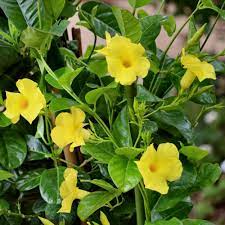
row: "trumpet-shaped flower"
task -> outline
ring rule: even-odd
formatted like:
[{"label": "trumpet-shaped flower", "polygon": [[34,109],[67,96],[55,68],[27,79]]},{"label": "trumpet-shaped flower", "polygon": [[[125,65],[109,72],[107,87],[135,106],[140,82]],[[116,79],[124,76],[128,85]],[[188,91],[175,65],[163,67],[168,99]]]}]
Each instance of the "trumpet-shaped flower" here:
[{"label": "trumpet-shaped flower", "polygon": [[57,212],[66,213],[70,213],[71,211],[72,204],[75,199],[81,199],[87,195],[89,194],[89,192],[82,190],[80,190],[77,186],[77,176],[78,172],[75,169],[71,168],[67,168],[64,173],[64,180],[61,185],[60,188],[60,195],[62,199],[62,205],[59,211]]},{"label": "trumpet-shaped flower", "polygon": [[203,61],[201,61],[196,57],[192,55],[185,55],[185,51],[183,48],[182,53],[181,62],[185,69],[187,69],[186,72],[182,78],[180,84],[182,89],[184,90],[190,87],[191,83],[192,84],[196,77],[197,77],[200,82],[201,82],[206,79],[216,79],[216,76],[215,71],[213,66],[207,62]]},{"label": "trumpet-shaped flower", "polygon": [[97,51],[102,54],[105,55],[108,67],[108,70],[111,76],[115,78],[115,81],[123,85],[130,85],[139,77],[144,78],[148,73],[150,67],[150,63],[148,59],[144,56],[145,50],[141,44],[136,44],[131,42],[131,40],[125,37],[119,36],[118,35],[111,37],[109,33],[106,33],[106,47]]},{"label": "trumpet-shaped flower", "polygon": [[142,156],[140,160],[136,162],[139,170],[143,178],[144,182],[146,188],[156,191],[162,194],[167,194],[169,189],[167,181],[173,181],[178,180],[181,176],[183,168],[181,163],[179,159],[179,153],[175,145],[171,143],[164,143],[159,145],[157,151],[155,149],[153,144],[148,147],[146,152]]},{"label": "trumpet-shaped flower", "polygon": [[44,96],[41,92],[39,88],[37,83],[29,79],[25,78],[26,79],[21,79],[16,82],[16,85],[20,93],[8,92],[6,92],[6,98],[5,103],[6,111],[4,112],[5,116],[9,118],[12,122],[13,123],[17,123],[21,115],[23,117],[31,124],[33,121],[38,115],[42,109],[46,106],[46,102]]},{"label": "trumpet-shaped flower", "polygon": [[70,147],[70,151],[73,151],[74,148],[78,146],[84,145],[86,140],[88,139],[90,135],[89,131],[83,128],[84,126],[85,114],[81,109],[74,107],[71,108],[71,113],[65,112],[61,113],[56,117],[55,124],[56,126],[52,129],[51,134],[52,139],[55,144],[62,148],[71,143]]},{"label": "trumpet-shaped flower", "polygon": [[[101,211],[100,214],[100,221],[102,225],[110,225],[110,224],[106,215]],[[89,222],[86,223],[89,225],[91,225],[91,223]]]}]

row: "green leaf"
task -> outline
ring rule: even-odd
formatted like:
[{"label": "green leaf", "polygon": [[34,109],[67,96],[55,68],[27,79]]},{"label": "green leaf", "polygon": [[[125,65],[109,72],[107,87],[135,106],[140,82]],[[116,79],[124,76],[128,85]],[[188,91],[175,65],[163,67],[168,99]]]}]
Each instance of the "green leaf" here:
[{"label": "green leaf", "polygon": [[180,150],[180,152],[184,155],[188,157],[188,159],[193,160],[197,160],[197,161],[202,159],[208,155],[208,152],[205,150],[203,150],[195,146],[183,146]]},{"label": "green leaf", "polygon": [[132,42],[137,43],[139,42],[142,34],[141,25],[138,19],[133,16],[128,10],[121,10],[121,9],[117,7],[113,7],[112,9],[115,17],[116,17],[120,30],[122,35],[130,39],[131,39]]},{"label": "green leaf", "polygon": [[219,165],[218,164],[206,163],[202,163],[200,167],[198,173],[197,182],[196,182],[199,187],[202,188],[209,186],[215,183],[219,178],[221,174],[221,169]]},{"label": "green leaf", "polygon": [[107,63],[105,59],[97,59],[95,60],[90,60],[89,64],[88,65],[87,70],[91,72],[92,73],[96,74],[97,76],[102,77],[106,76],[108,71],[107,67]]},{"label": "green leaf", "polygon": [[4,215],[4,211],[8,210],[10,207],[9,203],[5,200],[4,199],[0,199],[0,216],[3,215]]},{"label": "green leaf", "polygon": [[43,31],[34,28],[28,27],[23,31],[23,32],[21,36],[21,40],[25,45],[28,48],[33,48],[38,50],[42,52],[42,53],[46,53],[50,48],[52,37],[52,35]]},{"label": "green leaf", "polygon": [[[114,36],[115,34],[120,32],[117,21],[114,15],[110,6],[109,5],[93,1],[88,1],[90,2],[85,3],[81,6],[81,10],[79,14],[80,20],[84,20],[87,21],[92,24],[95,29],[96,34],[101,37],[105,39],[105,33],[106,31],[110,33],[110,34]],[[92,15],[92,9],[94,8],[97,7],[96,15]]]},{"label": "green leaf", "polygon": [[34,137],[35,136],[27,135],[26,138],[28,150],[28,160],[30,161],[34,160],[38,160],[48,158],[50,154],[48,150],[45,146],[39,139]]},{"label": "green leaf", "polygon": [[174,33],[176,30],[176,21],[174,17],[175,16],[163,16],[162,19],[161,23],[163,26],[169,37],[171,37]]},{"label": "green leaf", "polygon": [[[191,40],[193,36],[194,36],[197,31],[196,25],[195,18],[192,16],[189,22],[188,38],[188,40]],[[188,48],[188,52],[194,53],[198,53],[200,50],[200,43],[198,40],[195,44],[194,42],[193,45]]]},{"label": "green leaf", "polygon": [[155,40],[158,36],[161,30],[161,16],[157,15],[153,16],[147,16],[143,18],[140,20],[142,28],[142,32],[141,43],[145,48],[148,48]]},{"label": "green leaf", "polygon": [[144,149],[132,147],[124,147],[120,148],[117,148],[115,151],[116,154],[124,156],[128,158],[129,159],[133,159],[137,156],[144,151]]},{"label": "green leaf", "polygon": [[19,177],[19,178],[16,182],[16,187],[19,191],[24,192],[22,191],[27,191],[31,190],[35,188],[39,185],[42,171],[44,170],[40,169],[38,170],[30,171],[23,175]]},{"label": "green leaf", "polygon": [[9,169],[13,169],[18,167],[22,164],[26,157],[27,151],[26,143],[25,140],[21,134],[16,131],[10,130],[6,130],[0,133],[0,162],[5,168]]},{"label": "green leaf", "polygon": [[132,145],[132,140],[129,123],[129,116],[127,107],[124,107],[117,117],[113,125],[113,135],[119,144],[120,147],[131,147]]},{"label": "green leaf", "polygon": [[142,85],[137,85],[137,94],[136,98],[138,101],[142,101],[151,103],[158,102],[162,101],[163,100],[159,98],[155,95],[150,92]]},{"label": "green leaf", "polygon": [[9,172],[4,170],[0,170],[0,181],[5,180],[6,180],[13,177],[14,175],[13,174]]},{"label": "green leaf", "polygon": [[[186,139],[188,143],[191,143],[193,139],[193,132],[192,127],[190,122],[187,118],[183,113],[183,112],[175,110],[170,110],[172,111],[161,111],[157,112],[152,115],[153,120],[155,120],[160,128],[167,131],[167,132],[171,133],[175,136],[179,136],[179,134],[176,134],[176,130],[177,131]],[[175,130],[170,128],[176,128]]]},{"label": "green leaf", "polygon": [[59,78],[58,83],[63,87],[65,87],[70,88],[73,81],[83,70],[85,68],[81,67],[79,68],[78,68],[75,70],[72,69],[71,72],[69,72],[62,74]]},{"label": "green leaf", "polygon": [[49,106],[49,110],[52,112],[56,112],[69,109],[73,106],[77,105],[77,101],[76,103],[74,100],[67,98],[62,97],[60,98],[53,98],[50,103]]},{"label": "green leaf", "polygon": [[205,220],[193,219],[187,219],[183,220],[183,225],[214,225],[214,224],[210,222]]},{"label": "green leaf", "polygon": [[95,185],[106,190],[110,192],[115,192],[116,189],[110,184],[104,180],[96,179],[92,180],[85,180],[81,182],[87,182]]},{"label": "green leaf", "polygon": [[161,195],[154,207],[154,210],[158,212],[162,212],[166,210],[170,209],[174,207],[192,192],[196,182],[197,176],[197,172],[193,165],[187,162],[183,165],[183,170],[182,177],[178,180],[174,182],[173,181],[170,185],[169,191],[167,195]]},{"label": "green leaf", "polygon": [[117,196],[120,194],[117,192],[113,192],[99,191],[97,192],[93,192],[88,195],[81,200],[78,206],[77,210],[77,214],[82,221],[84,221],[96,211],[101,208],[107,204]]},{"label": "green leaf", "polygon": [[104,94],[112,90],[113,89],[114,89],[119,85],[115,82],[110,83],[108,86],[98,88],[90,91],[85,95],[85,99],[88,104],[96,104],[97,100]]},{"label": "green leaf", "polygon": [[64,178],[63,179],[63,175],[65,168],[63,167],[57,167],[55,168],[46,170],[42,173],[40,183],[39,189],[40,187],[40,193],[42,197],[47,203],[52,204],[60,204],[61,202],[61,200],[59,190],[61,184]]},{"label": "green leaf", "polygon": [[173,218],[169,220],[168,221],[164,220],[157,221],[153,223],[148,222],[144,224],[147,225],[183,225],[183,223],[179,220],[177,218]]},{"label": "green leaf", "polygon": [[20,30],[21,30],[25,29],[27,25],[19,6],[16,0],[0,0],[0,7],[4,12],[8,19],[13,22],[14,25]]},{"label": "green leaf", "polygon": [[121,191],[126,192],[132,189],[140,182],[141,178],[141,176],[136,164],[135,163],[133,160],[130,160],[127,158],[126,157],[117,155],[112,158],[109,163],[108,168],[109,173],[112,179],[115,184]]},{"label": "green leaf", "polygon": [[11,124],[11,120],[6,117],[1,111],[0,113],[0,127],[6,127],[10,125]]},{"label": "green leaf", "polygon": [[49,32],[50,33],[56,36],[61,37],[63,35],[67,28],[69,24],[69,21],[67,20],[59,20],[61,21],[57,21],[52,27]]},{"label": "green leaf", "polygon": [[129,4],[134,8],[138,8],[146,5],[150,3],[152,0],[128,0]]},{"label": "green leaf", "polygon": [[37,128],[35,136],[35,138],[40,138],[44,139],[44,133],[45,129],[44,120],[43,116],[39,116],[38,125],[37,123]]},{"label": "green leaf", "polygon": [[212,1],[213,0],[202,0],[200,5],[199,9],[211,9],[215,11],[225,20],[225,11],[217,7]]},{"label": "green leaf", "polygon": [[88,143],[82,146],[81,145],[81,149],[82,153],[87,154],[87,153],[91,155],[94,158],[103,163],[104,163],[108,164],[109,162],[115,154],[114,153],[114,148],[112,143],[110,142],[101,142],[103,143],[95,144]]},{"label": "green leaf", "polygon": [[44,5],[47,12],[53,19],[54,20],[56,20],[60,15],[63,9],[65,4],[65,0],[56,0],[58,1],[52,0],[43,0]]}]

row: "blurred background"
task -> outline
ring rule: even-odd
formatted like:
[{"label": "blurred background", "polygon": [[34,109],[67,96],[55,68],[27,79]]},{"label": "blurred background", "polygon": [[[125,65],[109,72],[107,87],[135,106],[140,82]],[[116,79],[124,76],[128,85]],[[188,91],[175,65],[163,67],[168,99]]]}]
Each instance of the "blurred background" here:
[{"label": "blurred background", "polygon": [[[209,220],[213,222],[217,225],[225,225],[225,115],[225,109],[223,109],[218,111],[214,110],[206,112],[200,117],[200,121],[195,129],[196,145],[210,152],[210,154],[206,160],[219,163],[223,171],[223,175],[216,185],[209,187],[201,192],[194,194],[193,199],[195,203],[190,217]],[[198,0],[166,0],[163,8],[162,9],[162,13],[166,15],[175,15],[177,28],[181,26],[190,14],[196,7]],[[219,18],[212,33],[203,51],[213,54],[215,54],[225,49],[225,21]],[[204,41],[207,33],[213,25],[218,14],[210,10],[202,10],[196,14],[195,18],[199,26],[207,22],[206,34],[203,36],[202,41]],[[217,80],[216,87],[217,102],[221,102],[225,103],[225,81],[224,77],[225,73],[225,63],[221,63],[216,66],[220,73]],[[186,26],[173,45],[169,52],[170,56],[175,57],[179,54],[187,39],[188,30],[188,26]],[[93,43],[93,35],[87,30],[81,27],[81,32],[82,48],[84,53],[88,46]],[[186,106],[186,110],[190,118],[194,125],[194,120],[201,110],[198,104],[192,103]],[[162,49],[166,48],[171,38],[167,36],[163,28],[157,40],[157,46]],[[162,2],[158,0],[153,0],[150,5],[143,8],[149,15],[154,14],[159,8]],[[126,0],[105,0],[104,2],[132,10]],[[77,18],[73,17],[71,20],[70,28],[68,30],[70,38],[72,36],[71,31],[71,27],[77,28],[76,24]],[[220,7],[222,6],[223,0],[216,0],[215,3]],[[98,39],[99,44],[104,43],[104,40]],[[223,56],[220,61],[224,61]]]}]

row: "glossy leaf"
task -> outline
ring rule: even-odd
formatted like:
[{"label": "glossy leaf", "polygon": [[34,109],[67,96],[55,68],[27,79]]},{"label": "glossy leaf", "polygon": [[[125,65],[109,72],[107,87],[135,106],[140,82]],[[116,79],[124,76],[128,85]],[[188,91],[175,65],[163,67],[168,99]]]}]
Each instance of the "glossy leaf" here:
[{"label": "glossy leaf", "polygon": [[60,98],[53,98],[50,103],[49,106],[49,110],[52,112],[56,112],[64,110],[68,110],[69,109],[73,106],[77,105],[77,101],[76,103],[74,100],[67,98],[62,97]]},{"label": "glossy leaf", "polygon": [[81,147],[81,151],[85,154],[89,154],[94,158],[103,163],[104,163],[108,164],[110,160],[111,160],[114,155],[114,148],[112,143],[110,142],[103,142],[98,144],[94,144],[88,143],[86,144]]},{"label": "glossy leaf", "polygon": [[[24,137],[19,133],[15,131],[11,130],[4,130],[6,131],[0,133],[0,162],[5,168],[9,169],[13,169],[18,167],[22,164],[26,157],[27,151],[26,143]],[[16,139],[16,143],[15,141]]]},{"label": "glossy leaf", "polygon": [[[88,1],[90,2],[85,3],[82,5],[80,15],[79,13],[80,20],[85,20],[87,19],[89,23],[93,24],[95,31],[97,35],[103,38],[105,38],[105,33],[106,31],[110,33],[110,34],[114,36],[115,34],[120,32],[117,21],[114,15],[110,6],[109,5],[93,1]],[[92,15],[92,9],[96,7],[96,11],[95,15]]]},{"label": "glossy leaf", "polygon": [[47,203],[52,204],[60,204],[61,202],[61,200],[59,190],[61,184],[64,178],[63,179],[63,175],[65,168],[63,167],[57,167],[55,168],[46,170],[42,173],[40,183],[39,189],[40,187],[40,193],[42,197]]},{"label": "glossy leaf", "polygon": [[152,0],[128,0],[129,4],[134,8],[138,8],[146,5],[150,3]]},{"label": "glossy leaf", "polygon": [[96,179],[92,180],[86,180],[81,182],[87,182],[95,185],[106,190],[107,191],[111,192],[115,192],[116,189],[110,184],[104,180]]},{"label": "glossy leaf", "polygon": [[181,153],[186,156],[189,158],[187,159],[196,160],[197,160],[197,161],[202,159],[208,155],[208,152],[205,150],[203,150],[195,146],[184,146],[180,149],[180,153]]},{"label": "glossy leaf", "polygon": [[102,87],[100,87],[96,89],[90,91],[85,95],[85,99],[88,104],[95,104],[97,101],[101,96],[109,91],[110,91],[115,88],[116,88],[118,84],[114,82],[110,83],[108,86]]},{"label": "glossy leaf", "polygon": [[82,221],[84,221],[96,211],[107,204],[116,197],[119,193],[117,192],[111,193],[113,192],[99,191],[97,192],[93,192],[88,195],[81,200],[79,204],[77,209],[77,213],[79,217]]},{"label": "glossy leaf", "polygon": [[39,186],[41,175],[41,174],[43,170],[41,169],[38,170],[30,171],[27,173],[19,177],[19,178],[16,182],[16,187],[19,191],[23,192],[24,191],[28,191],[33,189]]},{"label": "glossy leaf", "polygon": [[129,120],[129,116],[128,109],[125,107],[124,107],[117,117],[113,125],[113,135],[117,141],[119,143],[120,147],[131,147],[132,145],[132,141],[130,129]]},{"label": "glossy leaf", "polygon": [[5,180],[6,180],[13,177],[14,175],[13,174],[9,172],[4,170],[0,170],[0,181]]},{"label": "glossy leaf", "polygon": [[214,225],[214,224],[210,222],[205,220],[193,219],[187,219],[183,220],[183,225]]},{"label": "glossy leaf", "polygon": [[117,148],[115,151],[116,154],[124,156],[128,158],[129,159],[133,159],[137,156],[144,151],[144,149],[131,147],[124,147],[120,148]]},{"label": "glossy leaf", "polygon": [[157,15],[153,16],[147,16],[143,18],[140,20],[142,28],[142,33],[141,42],[144,47],[147,48],[153,43],[158,36],[161,30],[161,16]]},{"label": "glossy leaf", "polygon": [[136,164],[135,163],[133,160],[130,160],[127,158],[126,157],[117,155],[112,158],[109,163],[108,168],[109,173],[112,179],[115,184],[121,191],[126,192],[132,189],[140,182],[141,178],[141,176]]},{"label": "glossy leaf", "polygon": [[169,220],[160,220],[153,223],[148,222],[144,224],[147,225],[183,225],[183,224],[180,220],[176,218],[173,218]]},{"label": "glossy leaf", "polygon": [[168,35],[169,36],[171,37],[174,33],[176,30],[176,22],[174,17],[172,16],[165,16],[163,17],[162,18],[161,24],[163,25],[163,26]]},{"label": "glossy leaf", "polygon": [[0,127],[6,127],[10,125],[11,123],[10,119],[8,119],[1,111],[0,113]]},{"label": "glossy leaf", "polygon": [[98,59],[94,60],[91,60],[89,63],[87,68],[90,72],[95,74],[100,77],[106,76],[108,71],[107,67],[107,63],[105,59]]},{"label": "glossy leaf", "polygon": [[148,91],[145,87],[141,85],[137,85],[137,94],[136,98],[137,100],[151,103],[158,102],[162,101],[163,100],[159,98],[155,95]]},{"label": "glossy leaf", "polygon": [[132,13],[127,10],[121,10],[121,9],[117,7],[113,7],[112,9],[115,16],[117,20],[122,36],[124,36],[130,39],[131,39],[132,42],[137,43],[139,42],[141,37],[142,33],[141,25],[138,19],[133,16]]},{"label": "glossy leaf", "polygon": [[65,4],[65,0],[56,0],[58,1],[52,0],[43,0],[44,5],[46,10],[48,14],[49,15],[54,19],[52,20],[56,20],[59,16],[61,13],[63,9]]}]

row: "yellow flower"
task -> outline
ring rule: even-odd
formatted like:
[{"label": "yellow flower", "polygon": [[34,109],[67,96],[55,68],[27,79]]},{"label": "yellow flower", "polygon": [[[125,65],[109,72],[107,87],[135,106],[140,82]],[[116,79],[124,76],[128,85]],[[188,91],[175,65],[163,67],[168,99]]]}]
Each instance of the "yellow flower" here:
[{"label": "yellow flower", "polygon": [[173,181],[178,180],[181,176],[183,170],[182,165],[179,159],[179,153],[175,145],[171,143],[164,143],[159,145],[157,151],[155,149],[153,144],[148,147],[146,152],[143,155],[140,160],[136,162],[139,170],[143,178],[144,182],[146,188],[156,191],[162,194],[167,194],[169,189],[167,181]]},{"label": "yellow flower", "polygon": [[87,195],[89,194],[89,192],[82,190],[80,190],[77,186],[77,176],[78,172],[75,169],[71,168],[67,168],[64,173],[64,180],[61,185],[60,188],[60,195],[62,199],[62,205],[59,211],[57,212],[66,213],[70,213],[71,211],[72,204],[75,199],[81,199]]},{"label": "yellow flower", "polygon": [[182,53],[181,62],[185,69],[187,69],[186,72],[182,78],[180,84],[182,89],[184,90],[190,87],[191,83],[192,84],[196,77],[197,77],[200,82],[201,82],[206,79],[216,79],[216,76],[214,68],[212,65],[204,61],[201,61],[196,57],[192,55],[185,55],[185,51],[183,48]]},{"label": "yellow flower", "polygon": [[74,107],[71,108],[71,113],[66,112],[60,113],[56,118],[56,122],[55,120],[56,127],[52,128],[51,135],[52,139],[55,144],[62,148],[71,143],[70,147],[70,151],[73,151],[74,148],[78,146],[84,145],[86,140],[88,139],[90,135],[89,131],[83,128],[85,124],[83,123],[85,119],[85,114],[81,109]]},{"label": "yellow flower", "polygon": [[52,222],[44,218],[40,217],[38,217],[41,221],[43,224],[44,225],[54,225]]},{"label": "yellow flower", "polygon": [[145,50],[141,44],[136,44],[131,42],[131,40],[125,37],[119,36],[117,35],[111,38],[110,34],[106,32],[106,42],[107,46],[103,49],[96,51],[106,56],[106,60],[108,65],[108,70],[111,76],[115,78],[115,81],[123,85],[130,85],[139,77],[144,78],[148,73],[150,67],[150,63],[146,57],[144,56]]},{"label": "yellow flower", "polygon": [[20,93],[8,92],[6,92],[6,98],[5,103],[6,111],[4,112],[5,116],[9,118],[12,122],[12,123],[16,123],[19,121],[20,115],[23,117],[31,124],[33,121],[38,115],[42,109],[46,106],[46,102],[44,96],[41,92],[37,85],[39,85],[37,83],[29,79],[25,78],[26,79],[21,79],[16,82],[16,85]]},{"label": "yellow flower", "polygon": [[[100,220],[102,225],[110,225],[109,221],[108,220],[106,215],[101,211],[100,214]],[[91,225],[91,223],[89,222],[86,223],[89,225]]]}]

